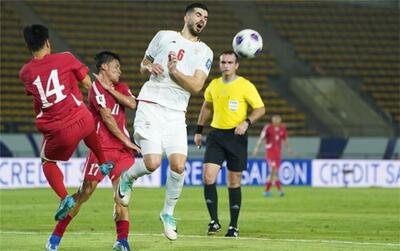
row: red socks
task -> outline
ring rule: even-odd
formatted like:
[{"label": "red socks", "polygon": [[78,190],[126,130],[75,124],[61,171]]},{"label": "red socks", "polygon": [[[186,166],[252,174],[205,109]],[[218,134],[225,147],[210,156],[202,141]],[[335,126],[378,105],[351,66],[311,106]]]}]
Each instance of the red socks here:
[{"label": "red socks", "polygon": [[58,235],[56,236],[62,237],[69,223],[71,222],[72,218],[69,214],[66,218],[58,222],[53,232],[53,235]]},{"label": "red socks", "polygon": [[[265,191],[268,192],[269,192],[270,189],[272,185],[272,182],[268,181],[267,180],[266,185]],[[281,191],[281,184],[279,180],[276,180],[275,183],[276,188],[280,191]]]},{"label": "red socks", "polygon": [[280,191],[281,191],[281,185],[279,180],[276,180],[275,183],[276,188]]},{"label": "red socks", "polygon": [[270,188],[271,188],[272,184],[269,180],[268,182],[267,180],[266,185],[265,191],[268,192],[269,192]]},{"label": "red socks", "polygon": [[95,130],[93,130],[93,132],[85,138],[84,139],[85,144],[86,144],[91,151],[96,155],[97,159],[99,162],[99,164],[102,164],[106,162],[106,160],[104,156],[100,141],[97,134]]},{"label": "red socks", "polygon": [[63,174],[55,162],[45,162],[43,165],[43,171],[46,178],[50,186],[61,199],[62,201],[68,194],[68,193],[65,187],[63,179],[64,179]]},{"label": "red socks", "polygon": [[128,237],[129,229],[129,221],[125,220],[120,220],[116,222],[116,228],[117,236],[117,240],[125,239],[125,241]]}]

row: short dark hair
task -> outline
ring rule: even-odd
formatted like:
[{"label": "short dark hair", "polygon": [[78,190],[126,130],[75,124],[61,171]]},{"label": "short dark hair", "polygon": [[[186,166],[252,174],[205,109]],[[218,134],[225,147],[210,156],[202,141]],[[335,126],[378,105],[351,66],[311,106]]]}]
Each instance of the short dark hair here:
[{"label": "short dark hair", "polygon": [[227,51],[223,51],[220,55],[221,56],[226,54],[230,55],[234,55],[235,56],[236,62],[237,64],[239,61],[239,56],[232,50],[225,50]]},{"label": "short dark hair", "polygon": [[38,24],[32,24],[34,25],[29,25],[24,28],[23,33],[26,45],[32,52],[38,51],[38,50],[42,49],[45,44],[45,43],[49,38],[49,33],[48,28],[42,25]]},{"label": "short dark hair", "polygon": [[200,8],[207,11],[208,13],[209,11],[206,5],[205,4],[196,2],[197,3],[193,3],[187,6],[185,10],[185,14],[189,13],[187,12],[191,12],[195,9],[193,8]]},{"label": "short dark hair", "polygon": [[109,63],[114,60],[118,60],[119,62],[121,61],[119,55],[115,53],[108,51],[103,51],[95,55],[94,59],[95,61],[97,71],[100,72],[102,63],[103,64],[105,64]]}]

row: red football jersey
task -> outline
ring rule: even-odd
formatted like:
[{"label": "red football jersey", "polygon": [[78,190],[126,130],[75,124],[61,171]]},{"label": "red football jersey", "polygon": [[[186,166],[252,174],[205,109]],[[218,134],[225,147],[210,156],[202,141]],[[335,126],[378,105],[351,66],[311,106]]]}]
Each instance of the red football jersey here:
[{"label": "red football jersey", "polygon": [[41,59],[33,59],[26,63],[19,72],[19,76],[25,86],[25,91],[27,95],[33,95],[34,99],[34,109],[36,113],[36,125],[39,130],[43,132],[62,129],[70,125],[88,114],[81,109],[87,109],[82,100],[78,85],[78,81],[82,81],[90,70],[78,60],[69,52],[50,54]]},{"label": "red football jersey", "polygon": [[[93,115],[95,119],[96,126],[96,130],[100,137],[101,143],[104,149],[120,149],[125,148],[125,145],[117,138],[112,134],[104,123],[99,112],[100,108],[110,108],[112,115],[121,131],[124,132],[127,137],[130,138],[128,130],[126,128],[125,107],[119,104],[115,98],[106,90],[102,86],[97,80],[92,85],[92,86],[89,92],[89,108]],[[114,89],[124,95],[129,96],[133,96],[130,91],[128,86],[123,83],[114,84]]]},{"label": "red football jersey", "polygon": [[287,131],[284,125],[276,126],[275,126],[271,124],[267,124],[264,128],[265,132],[266,148],[267,151],[275,154],[279,156],[280,156],[281,153],[282,141],[287,139]]}]

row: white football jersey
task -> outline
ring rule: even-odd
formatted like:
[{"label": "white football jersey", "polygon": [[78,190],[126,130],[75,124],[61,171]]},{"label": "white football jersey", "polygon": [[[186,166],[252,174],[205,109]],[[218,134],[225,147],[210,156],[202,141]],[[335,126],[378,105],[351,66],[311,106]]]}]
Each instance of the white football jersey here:
[{"label": "white football jersey", "polygon": [[164,73],[157,76],[151,75],[149,80],[142,87],[137,99],[154,102],[171,109],[177,110],[186,111],[190,97],[190,93],[179,85],[170,77],[167,65],[168,61],[168,55],[170,51],[174,51],[178,57],[177,70],[186,75],[193,76],[196,70],[201,70],[208,76],[213,60],[213,52],[206,44],[200,41],[193,42],[183,37],[180,32],[165,30],[157,33],[151,41],[145,53],[146,56],[153,59],[153,63],[159,64],[164,68]]}]

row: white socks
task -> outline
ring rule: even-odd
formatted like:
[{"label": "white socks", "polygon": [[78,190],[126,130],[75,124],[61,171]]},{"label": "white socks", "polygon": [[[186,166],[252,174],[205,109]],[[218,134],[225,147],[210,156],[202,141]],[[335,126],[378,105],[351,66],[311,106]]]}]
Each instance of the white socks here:
[{"label": "white socks", "polygon": [[136,180],[138,178],[151,173],[145,166],[143,159],[136,159],[136,160],[133,166],[129,169],[128,170],[126,174],[129,179],[134,179]]},{"label": "white socks", "polygon": [[180,196],[184,182],[185,173],[179,174],[171,170],[169,170],[169,171],[166,183],[166,190],[164,206],[162,213],[165,214],[173,215],[175,207],[177,201]]}]

